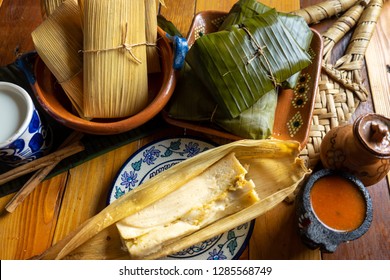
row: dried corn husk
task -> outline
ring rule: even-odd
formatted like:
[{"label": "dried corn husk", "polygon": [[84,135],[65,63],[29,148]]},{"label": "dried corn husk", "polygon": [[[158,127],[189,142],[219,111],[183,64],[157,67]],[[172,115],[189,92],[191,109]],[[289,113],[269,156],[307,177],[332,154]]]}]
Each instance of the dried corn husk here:
[{"label": "dried corn husk", "polygon": [[[41,0],[41,8],[42,14],[46,17],[50,16],[54,11],[55,9],[61,5],[61,3],[65,1],[66,0]],[[77,0],[73,0],[75,1]]]},{"label": "dried corn husk", "polygon": [[319,23],[321,20],[335,16],[347,10],[361,0],[329,0],[308,7],[303,9],[298,10],[291,13],[303,17],[308,24]]},{"label": "dried corn husk", "polygon": [[148,101],[148,84],[146,54],[145,9],[145,0],[140,0],[83,0],[84,37],[84,112],[86,116],[91,117],[107,118],[126,117],[137,113],[145,107]]},{"label": "dried corn husk", "polygon": [[[156,0],[145,0],[146,22],[146,40],[148,43],[152,43],[156,44],[157,38],[157,9]],[[153,73],[160,72],[161,69],[160,66],[159,56],[157,48],[154,46],[148,46],[146,50],[147,60],[147,65],[148,73]]]},{"label": "dried corn husk", "polygon": [[68,0],[63,3],[39,26],[32,33],[32,37],[36,50],[41,58],[59,82],[70,100],[80,116],[83,116],[82,108],[83,100],[82,54],[79,53],[83,45],[83,35],[81,27],[80,12],[77,3],[73,0]]},{"label": "dried corn husk", "polygon": [[132,191],[126,194],[108,206],[99,213],[85,222],[74,232],[39,256],[42,259],[61,259],[106,228],[120,220],[144,208],[179,188],[184,183],[198,175],[227,154],[234,152],[241,164],[250,166],[247,178],[253,180],[256,186],[256,191],[261,200],[252,206],[225,218],[221,219],[207,227],[177,241],[165,247],[150,258],[159,258],[197,243],[249,221],[264,213],[279,203],[295,190],[297,186],[309,172],[304,165],[303,161],[297,158],[299,151],[299,143],[294,141],[266,140],[241,140],[214,148],[186,160],[161,173],[147,181]]}]

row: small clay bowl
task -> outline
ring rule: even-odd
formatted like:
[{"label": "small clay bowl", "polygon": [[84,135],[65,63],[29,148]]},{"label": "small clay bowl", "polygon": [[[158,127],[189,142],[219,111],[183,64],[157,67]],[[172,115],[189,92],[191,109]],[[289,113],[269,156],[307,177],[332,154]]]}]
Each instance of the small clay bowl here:
[{"label": "small clay bowl", "polygon": [[149,92],[151,99],[148,105],[141,111],[133,116],[117,119],[96,119],[88,120],[81,118],[74,111],[68,98],[50,71],[46,66],[42,60],[38,57],[34,67],[34,72],[36,77],[36,81],[34,85],[35,93],[40,104],[47,113],[61,124],[72,129],[86,133],[102,135],[111,135],[129,131],[144,124],[155,116],[162,110],[169,100],[174,90],[176,83],[175,71],[173,68],[173,52],[169,42],[166,38],[165,33],[162,29],[158,28],[159,39],[157,43],[159,52],[161,59],[161,73],[149,75],[148,80],[149,88]]},{"label": "small clay bowl", "polygon": [[339,171],[327,169],[323,169],[314,173],[310,176],[302,189],[297,201],[297,213],[299,234],[303,243],[312,249],[320,248],[323,252],[334,252],[339,244],[357,239],[366,233],[371,224],[373,216],[372,201],[366,188],[362,182],[353,175]]}]

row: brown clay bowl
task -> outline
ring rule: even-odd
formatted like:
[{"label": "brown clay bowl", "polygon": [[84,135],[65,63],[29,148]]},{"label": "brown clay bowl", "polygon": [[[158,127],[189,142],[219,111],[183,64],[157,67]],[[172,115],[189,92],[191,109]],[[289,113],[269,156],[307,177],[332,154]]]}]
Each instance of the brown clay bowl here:
[{"label": "brown clay bowl", "polygon": [[34,73],[36,77],[36,81],[34,85],[35,93],[40,104],[47,113],[57,121],[66,127],[89,134],[110,135],[129,131],[144,124],[155,116],[162,110],[169,100],[174,90],[176,83],[176,79],[175,72],[173,68],[173,53],[169,42],[165,37],[165,32],[159,28],[158,33],[160,38],[158,41],[158,47],[161,59],[161,73],[148,75],[150,103],[142,111],[130,117],[117,119],[96,119],[88,120],[81,118],[74,111],[68,98],[50,71],[46,66],[42,60],[38,57],[34,66]]}]

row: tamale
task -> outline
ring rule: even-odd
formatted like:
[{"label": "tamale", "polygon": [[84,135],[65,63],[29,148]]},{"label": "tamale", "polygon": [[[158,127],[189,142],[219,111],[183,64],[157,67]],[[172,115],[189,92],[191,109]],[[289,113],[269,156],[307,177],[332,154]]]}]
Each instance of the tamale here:
[{"label": "tamale", "polygon": [[83,223],[79,228],[36,258],[45,259],[61,259],[108,227],[125,218],[134,214],[160,200],[176,190],[181,186],[203,172],[226,155],[233,152],[242,165],[250,167],[246,176],[248,180],[253,180],[256,192],[261,199],[252,205],[246,208],[212,223],[206,227],[169,244],[154,254],[148,256],[148,258],[159,258],[174,253],[222,233],[250,221],[269,210],[285,199],[289,194],[293,193],[298,185],[310,171],[306,168],[303,160],[298,157],[300,150],[300,143],[293,141],[267,140],[242,140],[229,143],[203,152],[191,158],[187,159],[160,173],[133,190],[125,194],[88,220]]},{"label": "tamale", "polygon": [[85,0],[83,1],[84,55],[84,112],[86,116],[96,118],[110,118],[125,117],[136,114],[146,106],[148,101],[148,84],[146,50],[147,45],[145,27],[145,0]]},{"label": "tamale", "polygon": [[32,32],[32,37],[35,48],[41,58],[50,70],[64,90],[74,107],[81,117],[83,117],[82,105],[83,103],[83,78],[82,69],[83,65],[82,56],[79,52],[83,46],[83,35],[81,27],[80,12],[77,3],[73,0],[67,0],[60,5],[51,15]]},{"label": "tamale", "polygon": [[205,35],[196,40],[187,55],[187,61],[207,88],[215,100],[227,116],[233,118],[249,108],[264,94],[275,88],[288,78],[306,67],[311,63],[310,55],[298,45],[279,19],[274,9],[260,15],[247,19],[239,25],[233,26],[230,31],[220,31]]},{"label": "tamale", "polygon": [[[234,25],[240,24],[249,18],[262,14],[271,10],[271,8],[261,3],[256,0],[240,0],[232,7],[227,16],[219,28],[219,30],[228,30]],[[291,14],[283,13],[278,11],[278,16],[280,20],[296,42],[303,50],[308,50],[312,39],[313,35],[308,25],[302,17]],[[299,76],[299,72],[283,81],[283,87],[288,88],[294,88],[297,82]]]},{"label": "tamale", "polygon": [[213,123],[225,130],[240,137],[250,139],[265,139],[271,136],[273,128],[278,95],[278,91],[274,89],[263,95],[253,106],[239,114],[236,118],[228,118],[220,110],[208,90],[196,76],[187,63],[179,73],[179,78],[173,95],[166,108],[170,118],[192,121],[207,122]]},{"label": "tamale", "polygon": [[[145,0],[146,23],[146,41],[149,43],[156,44],[157,38],[157,9],[156,0]],[[160,72],[161,68],[160,67],[159,55],[156,46],[151,45],[146,48],[147,54],[146,52],[147,58],[147,65],[148,73],[153,73]]]},{"label": "tamale", "polygon": [[132,258],[143,258],[160,250],[163,246],[204,227],[217,220],[255,204],[259,199],[254,189],[254,183],[245,179],[247,171],[236,158],[234,153],[230,153],[199,175],[189,181],[179,188],[162,199],[132,215],[123,219],[116,224],[122,238]]}]

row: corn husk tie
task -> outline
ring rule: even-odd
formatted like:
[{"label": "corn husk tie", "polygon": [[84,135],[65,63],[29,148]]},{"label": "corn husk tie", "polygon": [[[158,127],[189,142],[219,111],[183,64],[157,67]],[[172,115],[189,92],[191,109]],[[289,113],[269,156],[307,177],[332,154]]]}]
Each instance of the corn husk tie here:
[{"label": "corn husk tie", "polygon": [[297,157],[299,150],[299,143],[294,141],[266,140],[240,140],[205,151],[176,165],[152,178],[130,192],[121,197],[105,208],[99,213],[88,220],[75,231],[42,254],[37,258],[44,259],[61,259],[111,225],[124,218],[137,212],[174,191],[186,182],[198,175],[226,155],[233,152],[241,163],[249,166],[248,178],[254,181],[260,200],[252,206],[219,220],[200,230],[168,245],[154,255],[149,256],[149,258],[156,259],[181,250],[231,229],[253,219],[269,210],[282,201],[295,190],[297,186],[310,171],[305,166],[302,160]]},{"label": "corn husk tie", "polygon": [[128,23],[126,22],[122,32],[122,42],[117,46],[109,48],[94,50],[83,50],[80,52],[85,53],[97,53],[97,54],[101,52],[117,50],[124,49],[129,53],[131,57],[135,62],[139,64],[144,63],[134,54],[133,49],[137,47],[144,46],[156,46],[156,43],[147,43],[149,42],[130,44],[126,43],[128,31]]},{"label": "corn husk tie", "polygon": [[84,60],[83,70],[84,76],[84,114],[89,117],[96,118],[118,118],[131,116],[139,112],[148,104],[148,82],[146,56],[146,50],[147,46],[145,30],[145,0],[120,1],[116,0],[83,0],[82,5],[83,14],[84,46],[83,50]]}]

